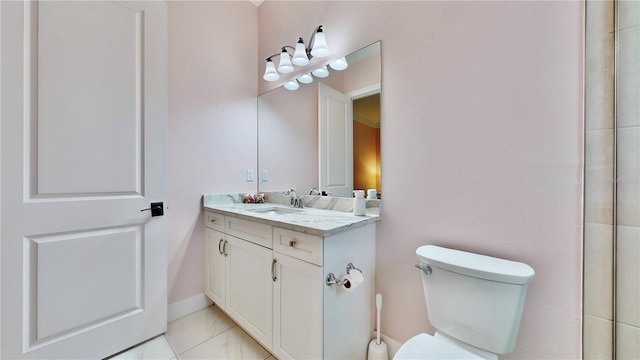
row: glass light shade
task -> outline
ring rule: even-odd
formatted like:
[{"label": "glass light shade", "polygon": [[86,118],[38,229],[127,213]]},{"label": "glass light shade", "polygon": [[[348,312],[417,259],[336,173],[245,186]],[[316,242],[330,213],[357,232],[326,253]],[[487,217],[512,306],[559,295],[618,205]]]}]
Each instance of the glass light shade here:
[{"label": "glass light shade", "polygon": [[278,68],[277,67],[278,72],[283,73],[290,73],[294,71],[294,68],[292,64],[290,58],[290,56],[287,51],[283,51],[280,56],[280,60]]},{"label": "glass light shade", "polygon": [[341,57],[343,58],[337,59],[329,64],[330,67],[335,70],[342,71],[340,70],[345,70],[348,66],[348,64],[346,60],[346,57]]},{"label": "glass light shade", "polygon": [[313,71],[312,72],[313,75],[319,78],[323,78],[328,76],[329,74],[329,72],[326,65]]},{"label": "glass light shade", "polygon": [[293,64],[299,66],[305,66],[309,64],[309,60],[306,53],[306,49],[304,44],[301,38],[297,44],[296,44],[294,56],[293,55],[292,62]]},{"label": "glass light shade", "polygon": [[297,78],[298,81],[305,84],[308,84],[313,82],[313,77],[310,73],[306,73]]},{"label": "glass light shade", "polygon": [[290,90],[297,90],[299,87],[298,81],[294,79],[290,81],[289,81],[284,84],[285,89]]},{"label": "glass light shade", "polygon": [[311,55],[315,57],[327,57],[330,53],[326,40],[325,35],[320,29],[314,36],[313,47],[311,51]]},{"label": "glass light shade", "polygon": [[279,80],[280,76],[276,70],[274,63],[270,60],[268,60],[266,64],[266,67],[263,79],[267,81],[274,81]]}]

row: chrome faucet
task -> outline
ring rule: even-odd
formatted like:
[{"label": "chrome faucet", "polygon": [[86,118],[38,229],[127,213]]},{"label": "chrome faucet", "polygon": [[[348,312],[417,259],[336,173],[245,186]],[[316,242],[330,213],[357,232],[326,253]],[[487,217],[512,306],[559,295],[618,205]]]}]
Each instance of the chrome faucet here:
[{"label": "chrome faucet", "polygon": [[297,208],[302,208],[304,207],[302,201],[302,200],[294,189],[290,189],[288,193],[291,199],[291,206]]},{"label": "chrome faucet", "polygon": [[311,189],[310,190],[309,195],[315,196],[319,196],[320,194],[320,193],[315,187]]}]

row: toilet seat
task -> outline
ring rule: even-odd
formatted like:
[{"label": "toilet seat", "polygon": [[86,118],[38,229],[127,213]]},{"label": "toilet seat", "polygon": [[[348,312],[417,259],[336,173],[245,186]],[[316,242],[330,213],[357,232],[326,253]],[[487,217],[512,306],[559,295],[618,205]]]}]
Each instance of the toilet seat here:
[{"label": "toilet seat", "polygon": [[483,358],[458,346],[444,337],[438,334],[433,336],[423,333],[413,337],[403,344],[394,356],[394,360],[399,359],[483,359]]}]

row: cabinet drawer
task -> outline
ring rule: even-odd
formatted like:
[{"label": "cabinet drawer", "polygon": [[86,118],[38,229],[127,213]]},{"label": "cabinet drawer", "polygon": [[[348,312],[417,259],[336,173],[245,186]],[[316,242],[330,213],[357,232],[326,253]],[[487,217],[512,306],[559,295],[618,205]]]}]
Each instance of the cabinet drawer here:
[{"label": "cabinet drawer", "polygon": [[323,241],[322,237],[307,234],[279,228],[273,228],[273,247],[275,251],[321,266],[323,265]]},{"label": "cabinet drawer", "polygon": [[225,223],[226,233],[262,246],[272,249],[272,226],[251,221],[230,217],[225,217]]},{"label": "cabinet drawer", "polygon": [[212,229],[222,232],[225,232],[225,218],[222,214],[205,211],[205,226]]}]

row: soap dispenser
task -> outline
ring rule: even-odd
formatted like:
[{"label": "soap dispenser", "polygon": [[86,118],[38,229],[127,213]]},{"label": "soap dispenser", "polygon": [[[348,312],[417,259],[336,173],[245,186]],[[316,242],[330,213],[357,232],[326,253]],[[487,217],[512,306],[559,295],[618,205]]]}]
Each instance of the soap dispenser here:
[{"label": "soap dispenser", "polygon": [[353,193],[355,197],[354,196],[353,214],[359,216],[364,216],[366,212],[366,207],[364,195],[364,190],[354,190]]}]

